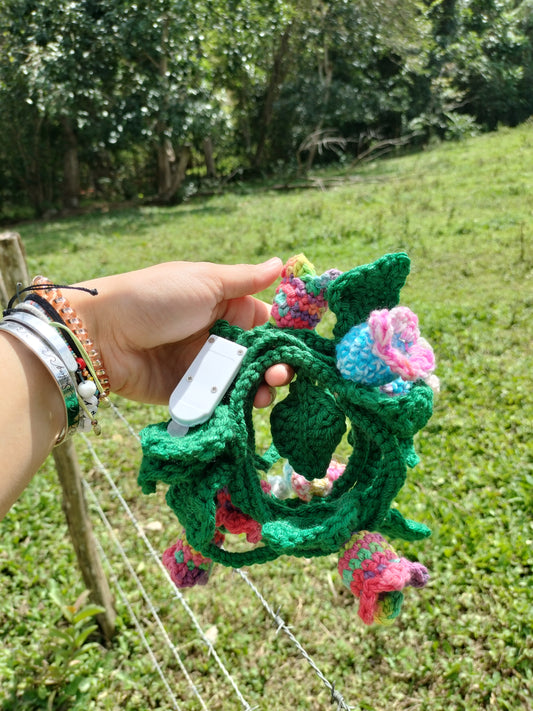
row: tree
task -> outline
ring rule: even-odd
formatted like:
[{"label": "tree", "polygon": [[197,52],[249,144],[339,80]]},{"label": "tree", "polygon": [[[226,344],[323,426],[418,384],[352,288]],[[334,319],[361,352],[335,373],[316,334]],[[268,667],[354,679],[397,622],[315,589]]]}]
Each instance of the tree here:
[{"label": "tree", "polygon": [[429,15],[432,20],[436,46],[431,66],[434,88],[448,94],[452,110],[473,116],[478,123],[486,129],[493,130],[500,122],[513,125],[528,117],[533,109],[531,86],[523,79],[532,74],[531,39],[527,34],[527,16],[531,16],[531,10],[525,10],[527,3],[517,3],[512,0],[440,0],[430,6]]},{"label": "tree", "polygon": [[[155,148],[157,159],[157,191],[159,200],[165,202],[174,199],[183,181],[191,153],[189,141],[195,128],[199,133],[197,117],[209,110],[209,97],[204,77],[207,71],[202,52],[202,24],[206,17],[205,7],[199,2],[193,3],[182,0],[142,0],[136,3],[122,2],[116,23],[122,58],[117,89],[130,135],[135,128],[139,131],[137,138],[149,141]],[[202,142],[210,133],[206,130]]]},{"label": "tree", "polygon": [[522,79],[531,61],[531,45],[526,35],[521,31],[519,14],[512,3],[507,0],[471,0],[462,4],[459,11],[460,31],[455,42],[447,48],[448,72],[453,73],[453,83],[463,93],[465,110],[474,115],[480,124],[491,130],[495,129],[499,122],[514,126],[528,116],[532,107],[530,86],[527,96],[522,93]]},{"label": "tree", "polygon": [[18,201],[23,192],[38,212],[61,199],[66,207],[76,207],[81,189],[92,185],[115,197],[155,193],[159,202],[177,201],[186,190],[186,172],[194,159],[205,160],[208,176],[244,166],[256,173],[299,164],[309,167],[316,161],[347,160],[368,151],[374,141],[403,141],[415,125],[423,129],[422,142],[434,131],[444,137],[460,111],[465,125],[475,120],[492,129],[500,122],[515,123],[533,113],[532,0],[296,0],[19,0],[2,0],[0,14],[0,199]]},{"label": "tree", "polygon": [[[113,45],[109,42],[108,3],[95,0],[58,0],[54,3],[31,0],[6,0],[2,15],[5,36],[9,38],[9,61],[14,65],[15,75],[8,79],[7,92],[16,86],[25,92],[24,103],[32,108],[32,114],[39,116],[38,125],[46,128],[63,156],[62,185],[63,204],[68,207],[77,207],[79,198],[80,184],[79,150],[103,138],[101,117],[109,113],[109,104],[112,100],[112,85],[117,60]],[[4,77],[10,74],[4,63],[3,72]],[[34,139],[38,143],[38,133]]]},{"label": "tree", "polygon": [[293,8],[291,67],[279,92],[270,127],[270,160],[285,160],[306,154],[306,167],[310,167],[320,151],[324,160],[328,152],[335,160],[345,151],[353,153],[367,146],[365,136],[377,135],[396,136],[402,132],[409,109],[414,76],[423,71],[429,43],[424,39],[427,27],[423,12],[416,2],[401,0],[394,2],[353,2],[341,0],[333,3],[316,0]]},{"label": "tree", "polygon": [[235,0],[211,0],[208,6],[209,26],[206,30],[205,52],[211,68],[212,91],[230,117],[233,128],[233,152],[250,166],[257,168],[262,167],[269,124],[272,119],[272,108],[287,70],[286,65],[290,50],[292,11],[290,3],[282,0],[246,0],[242,2]]}]

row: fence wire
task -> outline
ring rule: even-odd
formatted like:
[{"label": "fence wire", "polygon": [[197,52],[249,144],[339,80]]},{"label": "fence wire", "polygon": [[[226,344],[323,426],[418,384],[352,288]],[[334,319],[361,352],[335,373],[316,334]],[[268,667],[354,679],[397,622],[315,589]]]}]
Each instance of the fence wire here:
[{"label": "fence wire", "polygon": [[[90,439],[82,434],[82,439],[94,463],[96,471],[104,477],[115,499],[120,505],[168,587],[168,594],[177,600],[184,614],[190,621],[208,654],[215,662],[228,687],[227,694],[236,697],[244,711],[253,711],[258,708],[249,704],[233,676],[218,653],[209,635],[204,631],[200,622],[181,592],[172,582],[168,573],[161,561],[161,556],[154,548],[145,531],[123,496],[107,466],[102,462]],[[88,480],[83,479],[84,489],[107,534],[123,563],[136,589],[142,598],[158,631],[158,644],[162,641],[178,665],[186,681],[190,696],[194,697],[203,711],[209,711],[208,701],[203,698],[200,690],[188,671],[184,659],[173,642],[157,609],[135,569],[136,565],[130,559],[100,501],[100,497]],[[236,572],[248,590],[273,620],[278,634],[282,632],[313,671],[330,694],[330,701],[341,711],[353,711],[354,707],[348,704],[333,682],[328,679],[281,616],[281,611],[267,601],[247,572],[239,569]],[[172,681],[148,638],[142,624],[121,584],[120,579],[101,540],[96,540],[104,563],[109,572],[109,576],[132,620],[149,657],[167,692],[170,708],[180,710],[178,699],[172,688]],[[139,437],[122,412],[112,403],[112,412],[125,426],[129,434],[138,445]]]}]

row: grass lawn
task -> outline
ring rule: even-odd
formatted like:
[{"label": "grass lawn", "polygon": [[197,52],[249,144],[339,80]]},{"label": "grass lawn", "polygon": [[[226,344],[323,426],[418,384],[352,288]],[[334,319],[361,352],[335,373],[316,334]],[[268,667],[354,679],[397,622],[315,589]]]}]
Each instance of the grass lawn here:
[{"label": "grass lawn", "polygon": [[[530,710],[533,705],[533,585],[531,574],[533,539],[533,393],[533,123],[434,148],[415,155],[367,164],[334,189],[283,192],[240,185],[225,195],[196,199],[173,208],[140,207],[16,226],[25,241],[30,273],[43,273],[58,282],[84,279],[173,259],[247,262],[304,252],[320,272],[335,266],[343,271],[389,252],[408,251],[413,267],[401,300],[419,314],[423,333],[436,349],[441,389],[431,421],[415,440],[421,460],[396,500],[403,513],[432,527],[433,537],[418,543],[395,542],[398,552],[429,567],[432,579],[424,590],[408,590],[402,613],[393,626],[367,628],[358,622],[353,596],[344,589],[336,570],[336,555],[313,560],[285,558],[248,570],[253,580],[351,707],[375,711]],[[119,635],[107,650],[92,636],[69,647],[64,633],[74,628],[68,609],[83,591],[61,510],[60,491],[49,461],[3,523],[0,557],[0,709],[171,709],[167,693],[141,643],[129,610],[117,598]],[[207,587],[184,594],[250,706],[271,711],[290,709],[313,711],[330,707],[330,693],[234,573],[219,566]],[[76,442],[84,474],[98,497],[209,709],[231,711],[242,707],[182,609],[171,596],[81,439]],[[141,451],[126,427],[110,413],[102,417],[103,437],[89,440],[158,550],[171,543],[178,528],[161,495],[143,497],[136,483]],[[201,708],[150,619],[147,627],[182,709]],[[148,618],[136,584],[129,578],[95,514],[95,526],[115,572],[141,619]],[[166,410],[115,400],[135,430],[166,417]],[[266,434],[269,420],[258,414],[258,428]]]}]

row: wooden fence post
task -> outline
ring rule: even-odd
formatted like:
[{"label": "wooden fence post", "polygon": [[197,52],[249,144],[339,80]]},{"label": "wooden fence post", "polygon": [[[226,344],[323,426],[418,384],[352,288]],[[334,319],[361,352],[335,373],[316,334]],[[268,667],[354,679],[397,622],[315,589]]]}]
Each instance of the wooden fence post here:
[{"label": "wooden fence post", "polygon": [[5,232],[0,234],[0,297],[3,307],[7,306],[8,301],[16,292],[17,283],[28,284],[28,275],[23,244],[19,234],[14,232]]},{"label": "wooden fence post", "polygon": [[[91,601],[105,610],[96,619],[102,632],[107,639],[111,639],[115,631],[115,621],[116,615],[112,596],[98,552],[84,494],[81,473],[74,445],[71,439],[53,449],[53,456],[63,493],[63,500],[62,504],[71,538],[85,585],[90,592]],[[9,298],[16,293],[17,283],[28,284],[29,280],[23,244],[17,232],[0,233],[0,299],[4,308]]]},{"label": "wooden fence post", "polygon": [[80,468],[76,452],[72,440],[68,440],[62,444],[54,448],[52,452],[63,493],[62,505],[66,518],[70,535],[77,558],[79,567],[86,587],[90,592],[90,598],[92,602],[102,607],[104,611],[96,617],[98,623],[103,634],[108,640],[113,637],[115,630],[115,621],[116,615],[113,598],[99,556],[87,507]]}]

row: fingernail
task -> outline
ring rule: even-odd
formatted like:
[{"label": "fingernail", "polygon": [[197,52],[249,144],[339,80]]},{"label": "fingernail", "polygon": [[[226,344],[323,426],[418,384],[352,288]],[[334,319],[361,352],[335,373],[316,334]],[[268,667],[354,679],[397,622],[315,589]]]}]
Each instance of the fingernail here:
[{"label": "fingernail", "polygon": [[274,257],[262,263],[263,266],[270,266],[275,264],[278,265],[283,261],[278,257]]}]

